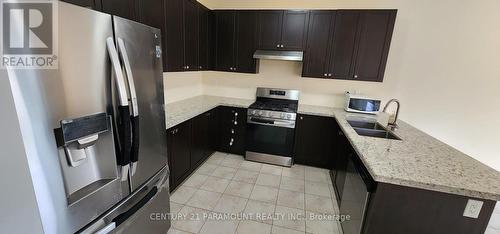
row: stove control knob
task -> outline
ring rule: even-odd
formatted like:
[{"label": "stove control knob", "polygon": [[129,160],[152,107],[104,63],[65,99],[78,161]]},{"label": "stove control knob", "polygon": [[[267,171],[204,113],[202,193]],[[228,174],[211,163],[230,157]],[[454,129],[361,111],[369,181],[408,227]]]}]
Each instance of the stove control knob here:
[{"label": "stove control knob", "polygon": [[291,114],[286,114],[286,119],[291,119]]},{"label": "stove control knob", "polygon": [[251,113],[253,114],[251,115],[256,115],[257,113],[256,109],[255,111],[254,109]]},{"label": "stove control knob", "polygon": [[261,116],[265,113],[263,111],[259,111],[258,115]]},{"label": "stove control knob", "polygon": [[282,118],[286,118],[286,114],[285,113],[281,113],[280,117]]}]

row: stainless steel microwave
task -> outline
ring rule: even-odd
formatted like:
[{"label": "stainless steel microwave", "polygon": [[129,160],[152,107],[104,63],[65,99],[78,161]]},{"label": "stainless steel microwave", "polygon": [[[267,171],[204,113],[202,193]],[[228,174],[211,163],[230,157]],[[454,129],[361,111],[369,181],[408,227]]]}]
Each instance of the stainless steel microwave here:
[{"label": "stainless steel microwave", "polygon": [[346,98],[345,105],[344,109],[348,112],[362,113],[369,114],[376,114],[379,112],[380,108],[381,100],[354,94],[346,93]]}]

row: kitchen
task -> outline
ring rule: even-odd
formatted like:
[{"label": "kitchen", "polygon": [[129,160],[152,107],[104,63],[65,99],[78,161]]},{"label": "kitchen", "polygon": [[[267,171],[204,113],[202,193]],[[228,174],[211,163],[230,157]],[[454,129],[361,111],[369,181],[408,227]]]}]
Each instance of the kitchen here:
[{"label": "kitchen", "polygon": [[[491,22],[498,22],[496,2],[472,2],[435,1],[431,2],[387,1],[352,2],[348,1],[238,1],[210,0],[197,2],[168,0],[159,2],[141,1],[137,8],[110,1],[78,1],[72,2],[107,13],[135,20],[161,30],[161,51],[163,70],[163,86],[149,87],[164,96],[165,111],[163,134],[168,160],[168,183],[157,186],[159,193],[170,190],[170,204],[161,201],[156,194],[145,207],[166,206],[171,214],[272,213],[275,219],[176,220],[137,225],[143,232],[202,233],[279,233],[284,232],[319,233],[498,233],[499,207],[499,164],[495,144],[500,137],[497,130],[498,100],[498,38],[500,34]],[[18,130],[23,109],[19,107],[19,97],[9,91],[16,84],[10,73],[3,73],[12,80],[4,79],[2,111],[9,115],[1,127],[13,132],[3,142],[16,158],[9,158],[2,178],[19,178],[28,181],[24,187],[16,186],[1,197],[13,197],[17,194],[27,194],[23,210],[17,202],[5,208],[17,209],[13,218],[5,219],[5,232],[52,233],[46,219],[31,213],[49,205],[40,203],[40,187],[32,186],[36,162],[25,151],[27,133]],[[359,114],[343,111],[348,97],[357,95],[374,99],[379,115]],[[350,214],[352,220],[339,222],[307,219],[310,214]],[[292,131],[272,131],[268,128],[254,128],[272,123],[263,118],[271,116],[273,125],[296,119]],[[139,118],[147,117],[147,103],[141,101],[143,95],[151,97],[135,82],[139,103]],[[273,114],[277,109],[272,105],[259,109],[258,100],[281,104],[287,100],[284,118]],[[114,232],[134,232],[133,217],[117,226]],[[265,56],[297,60],[297,54],[287,55],[288,51],[303,51],[302,61],[268,60]],[[303,214],[304,220],[283,220],[278,214]],[[286,22],[303,24],[287,38]],[[70,59],[60,44],[60,69]],[[273,156],[282,155],[292,154],[281,167]],[[6,225],[19,223],[21,217],[31,217],[33,225]],[[140,60],[133,59],[125,33],[123,37],[132,65]],[[384,105],[396,97],[401,105],[393,103],[384,112]],[[395,119],[396,108],[399,113],[394,130],[387,124]],[[382,129],[384,139],[361,134],[379,134]],[[141,169],[141,155],[138,164],[125,170]],[[98,230],[111,223],[105,219],[104,223],[95,226]],[[262,153],[248,160],[247,152]],[[119,42],[115,42],[120,57],[123,53]],[[17,87],[29,87],[19,78]],[[2,181],[8,188],[17,181]],[[350,36],[350,40],[339,40],[338,35]],[[140,140],[140,147],[147,147],[147,141]],[[86,232],[81,227],[68,232]],[[149,125],[140,123],[142,132]],[[286,139],[286,146],[275,144]],[[137,213],[152,213],[139,208]],[[343,48],[350,52],[338,55]],[[249,125],[255,120],[262,124]],[[125,67],[123,76],[129,78]],[[59,20],[65,15],[60,10]],[[258,87],[271,87],[267,91]],[[85,21],[79,27],[85,28]]]}]

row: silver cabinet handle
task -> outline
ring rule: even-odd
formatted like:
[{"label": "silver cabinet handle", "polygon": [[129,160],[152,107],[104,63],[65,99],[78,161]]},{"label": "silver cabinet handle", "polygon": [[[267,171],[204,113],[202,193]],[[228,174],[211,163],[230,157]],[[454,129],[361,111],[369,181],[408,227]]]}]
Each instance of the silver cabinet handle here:
[{"label": "silver cabinet handle", "polygon": [[232,147],[234,140],[232,137],[229,143],[230,147],[231,145]]},{"label": "silver cabinet handle", "polygon": [[354,75],[354,78],[358,78],[358,75]]},{"label": "silver cabinet handle", "polygon": [[189,65],[185,67],[187,68],[188,69],[189,69]]},{"label": "silver cabinet handle", "polygon": [[283,44],[279,47],[283,48],[284,47]]},{"label": "silver cabinet handle", "polygon": [[303,118],[304,117],[300,116],[300,120],[303,120]]},{"label": "silver cabinet handle", "polygon": [[330,77],[333,75],[330,73],[327,75]]},{"label": "silver cabinet handle", "polygon": [[122,38],[118,38],[117,40],[118,44],[118,50],[124,64],[125,70],[125,71],[127,78],[130,95],[132,110],[132,116],[138,116],[138,107],[136,91],[132,72],[128,56],[123,39]]},{"label": "silver cabinet handle", "polygon": [[239,124],[237,122],[238,115],[238,112],[234,112],[234,120],[233,121],[234,125],[235,125]]},{"label": "silver cabinet handle", "polygon": [[231,134],[234,134],[234,129],[231,129]]},{"label": "silver cabinet handle", "polygon": [[126,89],[126,87],[119,59],[118,54],[115,47],[113,38],[109,36],[106,40],[107,48],[112,65],[112,69],[116,77],[115,78],[117,88],[117,92],[119,97],[119,101],[121,106],[128,106],[128,97]]},{"label": "silver cabinet handle", "polygon": [[325,78],[328,74],[326,73],[324,74]]},{"label": "silver cabinet handle", "polygon": [[199,69],[202,69],[202,66],[199,66]]},{"label": "silver cabinet handle", "polygon": [[281,46],[279,44],[275,47],[279,48]]}]

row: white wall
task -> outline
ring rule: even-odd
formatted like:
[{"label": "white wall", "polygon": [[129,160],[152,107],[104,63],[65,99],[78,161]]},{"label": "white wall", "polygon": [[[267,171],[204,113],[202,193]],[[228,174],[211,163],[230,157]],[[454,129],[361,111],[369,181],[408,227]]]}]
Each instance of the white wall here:
[{"label": "white wall", "polygon": [[201,72],[171,72],[167,73],[163,73],[164,80],[165,98],[165,103],[169,103],[185,99],[191,97],[203,94],[202,80],[202,76]]}]

